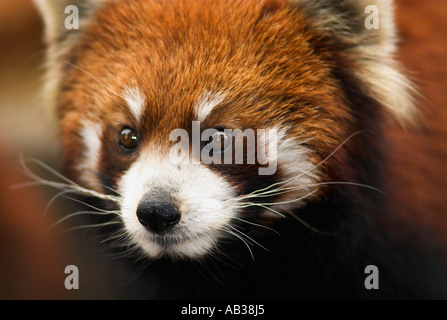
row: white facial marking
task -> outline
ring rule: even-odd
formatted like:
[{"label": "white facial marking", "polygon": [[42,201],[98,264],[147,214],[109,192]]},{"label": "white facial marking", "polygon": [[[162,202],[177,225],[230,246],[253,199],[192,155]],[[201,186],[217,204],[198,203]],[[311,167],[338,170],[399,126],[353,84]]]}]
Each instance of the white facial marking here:
[{"label": "white facial marking", "polygon": [[204,121],[211,111],[218,105],[224,101],[225,95],[222,93],[218,92],[214,93],[207,91],[205,91],[200,97],[195,107],[197,117],[198,121]]},{"label": "white facial marking", "polygon": [[[277,149],[276,158],[277,164],[281,169],[282,174],[281,181],[275,188],[269,189],[269,191],[276,189],[279,193],[283,192],[282,196],[277,200],[275,205],[270,207],[280,212],[295,208],[302,206],[305,202],[307,195],[311,196],[318,188],[316,184],[320,181],[319,172],[319,168],[311,161],[310,156],[313,150],[302,145],[303,142],[297,141],[294,138],[287,134],[288,128],[275,128],[277,133]],[[278,215],[273,212],[267,210],[263,213],[269,216]],[[268,161],[274,161],[272,158]],[[269,142],[274,144],[274,141]]]},{"label": "white facial marking", "polygon": [[[239,205],[241,200],[236,197],[235,186],[210,169],[202,163],[187,163],[180,161],[176,162],[168,156],[162,157],[160,150],[148,148],[142,152],[137,160],[123,175],[118,185],[118,191],[121,196],[121,217],[129,237],[130,242],[140,248],[150,257],[156,258],[165,255],[175,258],[198,258],[216,249],[216,243],[222,238],[229,235],[225,230],[240,213]],[[312,151],[287,135],[287,129],[280,129],[274,128],[277,133],[276,140],[268,142],[277,144],[277,152],[268,155],[268,160],[277,163],[283,174],[280,182],[274,184],[270,189],[260,189],[258,196],[263,196],[263,192],[271,192],[280,194],[279,199],[267,206],[277,211],[276,213],[266,209],[262,212],[269,217],[280,217],[277,212],[284,212],[292,208],[297,208],[305,203],[303,199],[316,189],[315,183],[319,181],[317,169],[309,157]],[[156,191],[160,188],[168,191],[178,204],[181,215],[180,221],[170,229],[168,233],[158,235],[147,230],[139,221],[137,215],[138,206],[145,196]]]},{"label": "white facial marking", "polygon": [[[236,210],[232,207],[230,199],[234,197],[233,187],[221,177],[202,164],[173,164],[167,158],[163,159],[157,156],[157,150],[146,150],[123,176],[118,186],[118,190],[122,196],[121,212],[124,225],[130,236],[131,241],[139,246],[151,257],[157,257],[163,254],[173,257],[198,257],[204,255],[215,247],[215,242],[224,235],[221,230],[236,214]],[[181,219],[173,228],[169,234],[162,237],[170,243],[163,245],[156,241],[162,236],[151,233],[139,222],[136,213],[137,207],[144,196],[160,187],[172,190],[173,195],[180,203]]]},{"label": "white facial marking", "polygon": [[317,169],[309,158],[309,155],[313,152],[309,148],[302,145],[304,141],[297,141],[286,134],[287,129],[282,129],[276,128],[277,136],[277,153],[278,163],[283,166],[283,173],[291,177],[299,177],[300,184],[307,184],[318,179],[318,172],[314,171]]},{"label": "white facial marking", "polygon": [[129,87],[124,90],[124,91],[123,95],[128,106],[137,121],[139,121],[144,110],[145,104],[145,99],[141,92],[140,92],[138,88],[134,87]]},{"label": "white facial marking", "polygon": [[87,121],[84,121],[81,127],[80,135],[84,143],[85,149],[82,160],[77,166],[78,171],[81,172],[81,178],[85,184],[93,184],[97,183],[96,178],[96,171],[98,164],[100,154],[102,133],[102,129],[100,124]]}]

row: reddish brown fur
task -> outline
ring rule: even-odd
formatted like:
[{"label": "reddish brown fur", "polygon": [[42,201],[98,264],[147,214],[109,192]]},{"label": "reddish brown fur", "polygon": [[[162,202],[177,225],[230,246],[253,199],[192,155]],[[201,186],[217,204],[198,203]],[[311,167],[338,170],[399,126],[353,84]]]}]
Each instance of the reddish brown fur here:
[{"label": "reddish brown fur", "polygon": [[[294,137],[299,141],[311,140],[319,157],[314,158],[316,163],[335,149],[340,142],[350,134],[350,117],[344,104],[343,92],[329,69],[334,66],[317,55],[309,44],[322,36],[309,28],[310,22],[297,10],[291,10],[285,1],[269,1],[264,4],[256,1],[207,1],[210,3],[185,1],[163,1],[162,5],[155,1],[126,1],[109,4],[100,11],[75,52],[72,62],[97,78],[116,93],[128,86],[136,86],[144,93],[148,105],[141,126],[143,144],[166,146],[170,130],[177,128],[189,128],[194,117],[193,112],[194,106],[204,90],[225,92],[225,103],[214,110],[206,122],[207,127],[223,126],[230,128],[263,128],[273,125],[290,125]],[[62,96],[60,112],[66,163],[70,166],[79,159],[83,148],[78,136],[80,118],[103,123],[105,128],[113,128],[116,132],[120,126],[135,124],[121,98],[109,92],[87,73],[72,68]],[[105,139],[115,139],[116,134],[106,129]],[[124,167],[106,168],[119,173]],[[109,148],[104,156],[110,157],[111,152]],[[333,56],[339,55],[338,51],[332,50]],[[337,155],[342,158],[343,150]],[[118,156],[116,163],[121,162]]]},{"label": "reddish brown fur", "polygon": [[445,164],[447,159],[447,85],[447,69],[445,32],[447,31],[447,21],[444,16],[447,9],[447,2],[434,0],[426,2],[415,0],[401,0],[396,3],[397,22],[400,32],[401,43],[399,52],[399,56],[416,82],[423,98],[418,100],[418,108],[423,112],[422,126],[416,129],[405,130],[391,122],[387,127],[387,134],[391,143],[387,153],[387,159],[389,163],[387,175],[390,186],[388,193],[399,213],[416,224],[428,225],[445,239],[447,239],[447,208],[445,198],[447,190],[447,168]]},{"label": "reddish brown fur", "polygon": [[[388,109],[404,119],[411,108],[405,103],[390,106],[389,102],[407,99],[405,81],[392,67],[393,61],[381,56],[378,50],[392,51],[392,42],[381,43],[380,33],[364,33],[360,8],[349,1],[331,2],[336,24],[326,24],[311,15],[325,15],[322,1],[314,13],[303,1],[293,7],[283,1],[163,1],[136,1],[108,3],[98,12],[69,57],[74,67],[69,67],[59,108],[65,151],[65,162],[72,176],[97,174],[104,184],[114,186],[142,149],[167,156],[169,132],[177,128],[191,129],[191,121],[196,120],[195,106],[204,92],[223,93],[225,99],[202,124],[203,128],[290,128],[287,136],[296,139],[297,144],[306,140],[315,156],[310,159],[316,164],[333,152],[347,137],[358,134],[324,163],[321,181],[363,183],[379,188],[383,187],[381,156],[383,149],[381,132],[383,109]],[[320,230],[334,231],[333,237],[324,237],[292,224],[287,218],[274,225],[284,230],[276,249],[268,255],[270,264],[277,265],[286,256],[296,254],[290,269],[292,273],[305,261],[292,289],[308,280],[299,278],[311,270],[315,273],[302,295],[326,286],[328,280],[338,296],[344,277],[354,275],[350,287],[343,288],[348,296],[354,292],[363,292],[361,269],[368,263],[378,264],[390,280],[382,295],[394,296],[396,288],[402,296],[430,296],[439,288],[429,287],[444,277],[444,271],[441,263],[431,261],[431,244],[419,241],[424,250],[419,257],[402,237],[416,237],[417,233],[403,225],[395,235],[394,209],[386,198],[368,188],[339,185],[325,190],[324,197],[310,200],[292,214]],[[84,173],[75,166],[83,160],[84,147],[79,134],[84,120],[102,124],[102,148],[97,169]],[[234,173],[230,167],[222,168],[208,166],[244,194],[248,192],[284,179],[281,173],[268,181],[254,174],[253,167],[247,166]],[[120,94],[128,87],[137,87],[145,97],[146,105],[140,122],[133,118]],[[129,154],[120,150],[117,142],[118,132],[128,125],[138,133],[139,145],[135,153]],[[245,277],[248,273],[258,279],[273,269],[262,263],[244,275],[238,273],[233,283],[252,289]],[[126,192],[144,169],[145,162],[138,162],[140,171],[134,171],[125,185]],[[248,209],[239,215],[256,221],[261,209],[251,215]],[[279,292],[283,292],[288,278],[286,273],[277,283]],[[337,14],[359,14],[351,21],[343,21]],[[427,290],[427,295],[412,286],[414,281]],[[319,260],[327,280],[314,267]],[[420,271],[431,269],[429,281]],[[135,212],[131,205],[127,212],[135,219]],[[403,95],[391,92],[395,88],[402,88]],[[313,247],[302,250],[303,243],[311,243]],[[381,77],[386,80],[383,86],[377,85]],[[344,31],[337,23],[350,25]],[[380,62],[391,68],[380,69]],[[332,33],[328,30],[332,25],[337,27]],[[368,72],[369,67],[380,72]]]}]

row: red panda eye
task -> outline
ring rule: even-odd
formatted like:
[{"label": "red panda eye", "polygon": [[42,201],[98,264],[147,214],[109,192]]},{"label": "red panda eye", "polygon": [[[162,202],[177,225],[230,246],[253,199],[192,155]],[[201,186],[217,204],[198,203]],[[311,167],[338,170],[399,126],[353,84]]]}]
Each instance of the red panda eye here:
[{"label": "red panda eye", "polygon": [[232,144],[231,137],[228,133],[220,131],[218,131],[212,135],[209,142],[206,146],[207,149],[213,150],[213,152],[219,153],[223,153],[227,151],[231,146]]},{"label": "red panda eye", "polygon": [[137,136],[134,130],[133,130],[129,128],[125,128],[120,132],[119,141],[119,145],[126,151],[131,151],[136,148],[137,144]]}]

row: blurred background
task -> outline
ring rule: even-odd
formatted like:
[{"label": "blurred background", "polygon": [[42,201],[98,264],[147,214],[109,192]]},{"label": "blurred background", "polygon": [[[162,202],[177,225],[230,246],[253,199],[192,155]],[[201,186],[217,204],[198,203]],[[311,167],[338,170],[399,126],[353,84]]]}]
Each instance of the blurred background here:
[{"label": "blurred background", "polygon": [[[31,1],[27,0],[0,0],[0,299],[44,299],[51,298],[64,299],[98,297],[113,297],[113,293],[109,293],[102,266],[97,259],[99,249],[92,243],[79,240],[79,235],[72,237],[58,229],[48,233],[47,228],[60,218],[55,212],[42,215],[52,195],[46,191],[34,188],[11,190],[10,186],[24,180],[16,166],[18,153],[24,153],[26,157],[35,157],[57,169],[59,153],[57,131],[53,118],[39,102],[39,95],[43,74],[44,45],[42,41],[42,23]],[[386,133],[389,139],[386,156],[389,164],[387,175],[391,184],[387,193],[401,216],[431,231],[433,236],[447,242],[447,13],[447,0],[397,0],[396,5],[397,23],[401,41],[398,55],[409,75],[419,88],[423,97],[417,102],[423,114],[422,125],[418,128],[404,130],[395,123],[386,123]],[[88,290],[66,290],[64,286],[64,268],[70,264],[76,264],[83,272],[81,286],[85,284]],[[101,266],[100,268],[82,268],[82,265]]]}]

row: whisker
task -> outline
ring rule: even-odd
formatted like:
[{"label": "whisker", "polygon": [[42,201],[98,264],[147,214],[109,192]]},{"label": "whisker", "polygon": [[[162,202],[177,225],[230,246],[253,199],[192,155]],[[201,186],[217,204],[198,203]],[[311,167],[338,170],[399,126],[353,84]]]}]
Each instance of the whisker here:
[{"label": "whisker", "polygon": [[[33,158],[30,158],[26,160],[26,161],[34,163],[47,171],[58,178],[64,181],[70,185],[77,185],[75,182],[69,179],[58,172],[41,161],[37,159]],[[22,154],[19,157],[19,165],[25,172],[34,177],[39,178],[39,177],[32,172],[26,165],[25,161]]]},{"label": "whisker", "polygon": [[49,209],[55,200],[60,197],[64,195],[72,192],[72,190],[64,190],[60,192],[59,192],[51,198],[46,207],[44,211],[44,215],[46,215]]},{"label": "whisker", "polygon": [[338,234],[337,232],[328,232],[320,230],[314,227],[306,222],[295,214],[288,212],[290,216],[306,227],[314,232],[327,236],[334,236]]},{"label": "whisker", "polygon": [[221,227],[221,231],[222,230],[236,237],[242,241],[248,249],[252,259],[255,261],[253,253],[250,247],[246,241],[242,237],[228,229],[224,227]]},{"label": "whisker", "polygon": [[120,215],[120,213],[119,211],[111,210],[106,210],[99,208],[96,207],[78,199],[66,196],[63,197],[73,201],[77,202],[90,208],[98,211],[104,213],[108,214],[111,213],[115,213],[118,215]]},{"label": "whisker", "polygon": [[269,197],[278,195],[302,189],[307,189],[313,187],[323,186],[328,185],[349,185],[361,187],[373,190],[380,193],[385,194],[385,192],[375,187],[365,184],[346,181],[330,181],[328,182],[322,182],[311,184],[302,185],[293,187],[283,188],[279,188],[268,191],[258,194],[250,194],[244,195],[228,200],[229,201],[234,201],[234,200],[238,201],[252,198]]},{"label": "whisker", "polygon": [[310,196],[318,191],[320,189],[316,189],[301,197],[296,199],[289,200],[277,202],[259,203],[256,204],[268,206],[271,205],[275,205],[291,203],[295,202],[300,201]]},{"label": "whisker", "polygon": [[90,211],[79,211],[67,215],[60,219],[55,223],[50,226],[47,230],[51,230],[52,229],[61,223],[71,218],[76,216],[89,214],[94,215],[106,215],[113,214],[112,212],[110,213],[105,213]]},{"label": "whisker", "polygon": [[244,237],[249,241],[250,241],[254,243],[260,247],[267,251],[269,251],[269,250],[260,244],[252,238],[250,237],[246,234],[234,227],[229,224],[226,225],[233,230],[238,233],[243,237]]},{"label": "whisker", "polygon": [[296,176],[290,178],[286,180],[274,183],[266,187],[256,190],[249,194],[248,195],[248,196],[258,194],[256,193],[263,192],[267,191],[266,192],[270,189],[278,185],[285,186],[306,174],[309,175],[314,170],[323,164],[329,159],[345,144],[350,140],[357,135],[361,133],[366,132],[366,130],[360,130],[352,134],[337,146],[328,156],[308,170],[304,171],[300,174]]},{"label": "whisker", "polygon": [[[323,164],[329,159],[343,146],[350,140],[354,137],[361,133],[363,133],[367,131],[368,130],[360,130],[352,134],[342,142],[325,158],[317,164],[315,165],[310,169],[306,172],[308,173],[314,170]],[[302,175],[303,174],[299,175],[302,176]]]},{"label": "whisker", "polygon": [[22,156],[20,156],[19,161],[19,167],[22,169],[23,173],[31,179],[36,181],[17,184],[11,187],[11,189],[15,189],[29,186],[40,185],[52,187],[61,190],[71,190],[71,191],[105,200],[109,200],[115,202],[119,202],[119,199],[113,196],[100,193],[93,190],[82,187],[71,180],[65,177],[56,171],[40,161],[36,159],[28,159],[27,162],[32,162],[54,175],[60,179],[66,182],[66,183],[57,182],[44,179],[38,176],[31,171],[27,166]]},{"label": "whisker", "polygon": [[117,190],[109,186],[99,183],[91,183],[85,186],[87,187],[91,187],[96,186],[104,188],[109,190],[115,193],[119,196],[122,197],[123,195]]},{"label": "whisker", "polygon": [[233,219],[252,225],[264,228],[273,232],[279,235],[280,235],[279,232],[278,232],[272,228],[269,227],[264,225],[252,222],[241,218],[235,217]]},{"label": "whisker", "polygon": [[104,87],[106,90],[125,100],[125,97],[122,96],[116,92],[111,89],[106,85],[90,73],[82,68],[69,62],[65,60],[64,62],[69,65],[83,72],[91,77]]},{"label": "whisker", "polygon": [[[280,217],[285,218],[285,215],[281,213],[276,210],[264,205],[260,205],[256,203],[254,203],[248,202],[250,203],[246,203],[251,205],[245,207],[254,206],[258,206],[262,208],[266,209],[275,213],[280,216]],[[242,207],[242,208],[246,208],[244,207],[246,206]]]},{"label": "whisker", "polygon": [[108,221],[110,222],[106,222],[97,224],[83,225],[70,228],[63,231],[63,233],[66,233],[78,230],[86,229],[91,228],[99,228],[107,226],[116,224],[120,224],[120,222],[118,221]]},{"label": "whisker", "polygon": [[[113,233],[109,235],[103,240],[100,242],[104,243],[107,242],[111,242],[112,244],[117,243],[123,244],[124,243],[125,243],[127,239],[128,241],[129,235],[126,231],[121,230]],[[117,222],[118,224],[118,221],[114,221]]]}]

